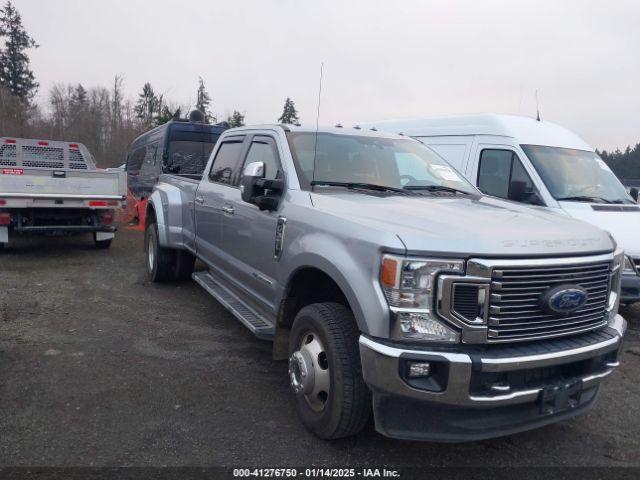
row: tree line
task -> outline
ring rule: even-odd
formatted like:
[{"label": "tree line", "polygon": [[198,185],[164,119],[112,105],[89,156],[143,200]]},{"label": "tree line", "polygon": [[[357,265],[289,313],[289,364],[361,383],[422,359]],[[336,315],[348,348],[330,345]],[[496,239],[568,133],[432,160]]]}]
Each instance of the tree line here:
[{"label": "tree line", "polygon": [[599,154],[617,176],[623,180],[640,180],[640,142],[633,147],[629,146],[623,152],[618,149],[612,152],[607,152],[606,150],[598,151]]},{"label": "tree line", "polygon": [[[81,84],[56,84],[49,91],[45,101],[39,104],[34,101],[39,87],[30,65],[29,51],[39,46],[24,28],[20,14],[9,0],[0,11],[0,136],[7,136],[81,142],[88,146],[100,167],[112,167],[120,165],[129,144],[141,133],[171,120],[185,118],[192,107],[179,104],[156,92],[150,82],[144,84],[135,102],[125,97],[124,78],[117,74],[107,87],[99,86],[88,88]],[[235,109],[221,120],[213,112],[213,98],[207,90],[203,79],[199,77],[196,92],[196,108],[202,112],[207,123],[225,121],[232,127],[245,125],[245,114]],[[279,121],[286,123],[299,123],[298,114],[293,101],[287,97]]]}]

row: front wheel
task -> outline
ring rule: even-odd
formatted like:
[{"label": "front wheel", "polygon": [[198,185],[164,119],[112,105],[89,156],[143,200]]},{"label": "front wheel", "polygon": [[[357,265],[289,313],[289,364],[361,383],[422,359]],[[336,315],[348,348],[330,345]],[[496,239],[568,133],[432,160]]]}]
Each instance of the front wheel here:
[{"label": "front wheel", "polygon": [[297,407],[298,413],[305,427],[319,437],[325,439],[334,439],[357,434],[366,424],[370,416],[371,408],[371,395],[363,379],[358,344],[359,333],[352,312],[344,306],[336,303],[320,303],[307,306],[298,313],[293,324],[289,340],[289,376],[290,384],[297,398]]}]

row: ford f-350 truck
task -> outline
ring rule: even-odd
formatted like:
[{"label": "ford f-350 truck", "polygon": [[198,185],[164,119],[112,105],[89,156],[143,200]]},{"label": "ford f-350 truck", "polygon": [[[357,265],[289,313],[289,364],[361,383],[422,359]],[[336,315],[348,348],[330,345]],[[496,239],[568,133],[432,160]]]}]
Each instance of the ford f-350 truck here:
[{"label": "ford f-350 truck", "polygon": [[85,146],[79,143],[30,139],[0,138],[0,249],[7,244],[11,235],[26,234],[73,234],[88,233],[93,234],[95,246],[102,249],[109,247],[116,231],[114,216],[114,210],[122,207],[126,198],[126,173],[121,171],[97,169],[91,155]]},{"label": "ford f-350 truck", "polygon": [[[376,429],[387,436],[404,439],[464,441],[510,434],[574,417],[593,407],[601,382],[617,368],[626,322],[618,313],[620,282],[624,254],[609,234],[579,221],[483,195],[426,146],[409,138],[359,129],[311,129],[280,124],[232,129],[221,135],[202,177],[162,175],[149,200],[145,241],[147,270],[153,282],[192,278],[259,337],[273,341],[273,358],[289,361],[289,383],[296,396],[298,414],[305,426],[321,438],[332,439],[359,433],[373,412]],[[205,264],[207,269],[193,273],[195,257]]]}]

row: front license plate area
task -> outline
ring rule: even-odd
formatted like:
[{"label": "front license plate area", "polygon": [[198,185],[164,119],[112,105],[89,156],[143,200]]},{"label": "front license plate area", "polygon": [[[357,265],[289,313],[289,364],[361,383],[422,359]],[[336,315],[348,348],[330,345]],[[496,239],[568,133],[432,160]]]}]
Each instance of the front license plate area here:
[{"label": "front license plate area", "polygon": [[548,415],[572,409],[579,405],[582,392],[582,380],[573,380],[569,381],[564,381],[544,387],[541,393],[538,401],[540,408],[540,413]]}]

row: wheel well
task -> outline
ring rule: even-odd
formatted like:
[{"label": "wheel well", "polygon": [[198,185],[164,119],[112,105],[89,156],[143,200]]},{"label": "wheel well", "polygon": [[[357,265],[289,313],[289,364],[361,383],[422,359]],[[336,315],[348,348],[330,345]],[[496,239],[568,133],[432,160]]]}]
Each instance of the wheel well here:
[{"label": "wheel well", "polygon": [[278,323],[283,326],[291,326],[296,315],[302,308],[313,303],[330,302],[338,303],[350,308],[348,301],[338,284],[328,275],[319,269],[309,267],[298,270],[290,280],[288,286],[282,305],[278,319]]}]

